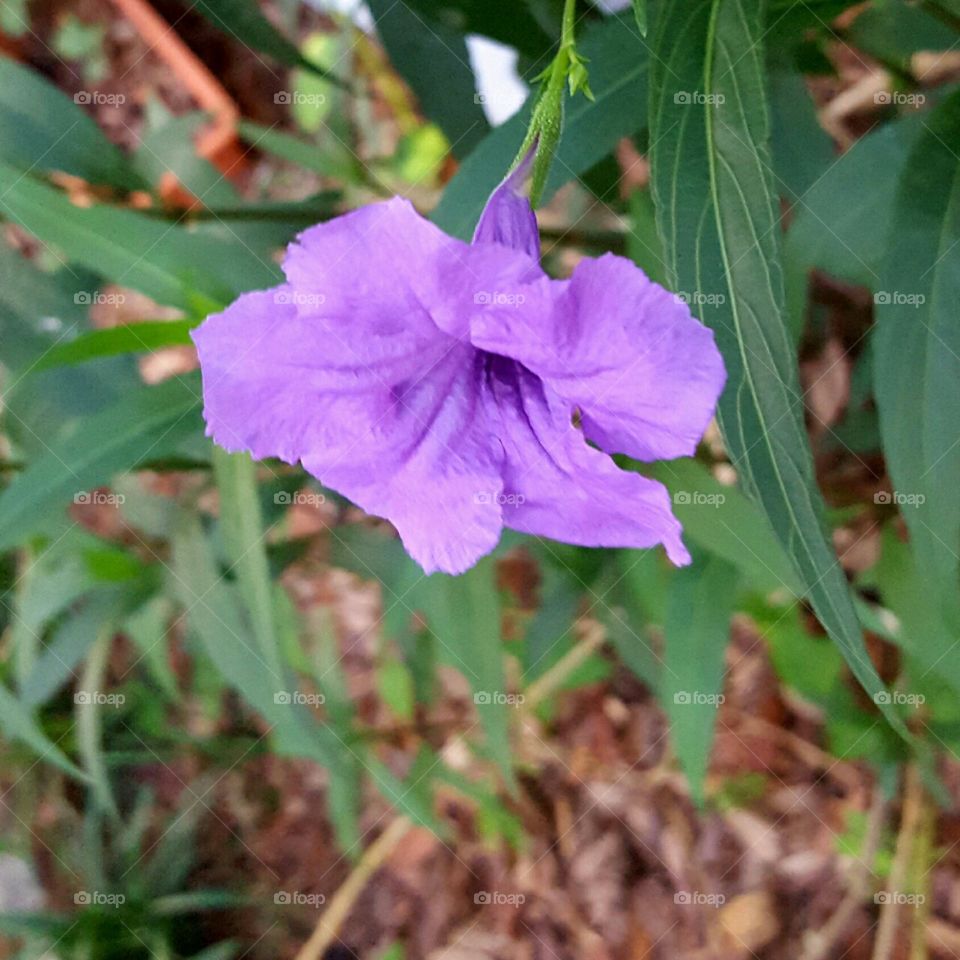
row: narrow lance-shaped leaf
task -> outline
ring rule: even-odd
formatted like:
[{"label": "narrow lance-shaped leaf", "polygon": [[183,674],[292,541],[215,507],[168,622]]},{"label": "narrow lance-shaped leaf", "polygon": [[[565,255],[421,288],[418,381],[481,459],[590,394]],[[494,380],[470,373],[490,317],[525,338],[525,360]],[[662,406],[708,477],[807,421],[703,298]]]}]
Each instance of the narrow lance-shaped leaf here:
[{"label": "narrow lance-shaped leaf", "polygon": [[43,525],[53,511],[62,514],[75,496],[108,482],[114,474],[172,454],[187,437],[201,431],[199,384],[195,377],[173,379],[155,387],[143,387],[128,394],[119,405],[87,418],[67,436],[50,441],[44,454],[19,475],[0,496],[0,550],[12,548]]},{"label": "narrow lance-shaped leaf", "polygon": [[692,795],[698,803],[702,803],[704,782],[723,684],[725,656],[734,604],[738,573],[733,566],[718,557],[711,557],[702,564],[679,571],[672,579],[664,628],[665,657],[661,680],[661,695],[664,708],[670,720],[671,736],[675,752],[688,779]]},{"label": "narrow lance-shaped leaf", "polygon": [[231,454],[218,447],[214,447],[213,460],[220,500],[220,517],[227,562],[235,574],[246,606],[253,631],[262,655],[270,670],[279,677],[284,674],[265,542],[266,536],[257,491],[255,465],[247,454]]},{"label": "narrow lance-shaped leaf", "polygon": [[51,741],[42,730],[28,709],[4,684],[0,683],[0,728],[5,738],[19,740],[45,760],[70,775],[82,780],[88,780],[87,774],[70,761],[55,743]]},{"label": "narrow lance-shaped leaf", "polygon": [[70,260],[88,267],[117,284],[139,290],[159,302],[202,314],[219,308],[245,290],[273,286],[282,276],[278,267],[254,254],[242,242],[228,243],[193,234],[184,227],[127,210],[105,205],[82,208],[73,204],[63,193],[35,181],[6,165],[0,163],[0,213],[60,251]]},{"label": "narrow lance-shaped leaf", "polygon": [[109,140],[81,105],[93,101],[101,95],[93,91],[78,91],[73,101],[55,86],[33,70],[5,57],[0,59],[0,159],[24,170],[62,171],[98,184],[103,183],[129,190],[147,187],[146,182],[134,172],[122,151]]},{"label": "narrow lance-shaped leaf", "polygon": [[874,343],[875,389],[886,461],[896,489],[896,500],[909,528],[918,568],[938,589],[941,599],[956,611],[960,542],[960,324],[956,313],[960,296],[960,162],[955,151],[960,139],[960,93],[954,93],[925,121],[924,129],[910,153],[898,185],[888,255],[882,270],[881,289],[875,294],[877,321]]},{"label": "narrow lance-shaped leaf", "polygon": [[642,36],[646,37],[648,29],[648,19],[647,0],[633,0],[633,8],[637,27]]},{"label": "narrow lance-shaped leaf", "polygon": [[424,580],[417,586],[415,595],[426,612],[430,626],[438,641],[441,655],[464,674],[474,692],[474,700],[487,740],[487,749],[499,764],[508,782],[513,782],[509,743],[509,701],[504,673],[500,607],[493,560],[486,558],[464,576],[454,577],[438,574]]},{"label": "narrow lance-shaped leaf", "polygon": [[34,373],[52,368],[77,364],[112,356],[156,350],[171,346],[191,344],[190,331],[195,324],[189,321],[147,321],[91,331],[74,339],[57,344],[45,352],[30,368]]},{"label": "narrow lance-shaped leaf", "polygon": [[786,327],[779,247],[779,227],[768,146],[769,124],[764,89],[761,5],[758,0],[693,0],[686,4],[665,4],[657,26],[651,80],[651,119],[652,165],[659,226],[675,287],[693,294],[703,320],[714,329],[728,369],[728,382],[718,410],[725,441],[746,489],[761,505],[792,560],[815,611],[865,689],[879,701],[893,725],[906,735],[901,717],[879,696],[883,687],[865,651],[861,631],[842,569],[825,531],[808,440],[804,429],[796,363]]}]

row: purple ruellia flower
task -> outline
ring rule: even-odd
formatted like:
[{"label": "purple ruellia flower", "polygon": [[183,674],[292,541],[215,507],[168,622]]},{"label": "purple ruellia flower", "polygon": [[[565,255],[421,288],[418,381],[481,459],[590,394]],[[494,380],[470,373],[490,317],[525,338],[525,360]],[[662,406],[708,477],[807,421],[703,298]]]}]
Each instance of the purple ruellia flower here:
[{"label": "purple ruellia flower", "polygon": [[615,465],[608,454],[623,453],[644,461],[692,455],[712,415],[726,375],[711,332],[692,317],[686,305],[625,259],[612,255],[580,261],[570,280],[550,280],[540,268],[536,219],[528,202],[516,191],[521,169],[492,194],[470,245],[448,236],[399,198],[365,207],[305,231],[286,251],[284,285],[244,295],[193,332],[201,363],[207,432],[222,448],[301,464],[322,483],[396,525],[408,553],[428,572],[462,573],[496,545],[503,527],[584,546],[649,547],[662,543],[675,565],[690,562],[665,486]]}]

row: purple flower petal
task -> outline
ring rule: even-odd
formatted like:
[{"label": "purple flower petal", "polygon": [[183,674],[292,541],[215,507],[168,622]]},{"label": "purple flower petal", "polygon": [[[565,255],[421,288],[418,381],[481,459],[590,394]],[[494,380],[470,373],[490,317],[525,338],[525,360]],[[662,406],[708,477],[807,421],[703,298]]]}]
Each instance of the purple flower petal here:
[{"label": "purple flower petal", "polygon": [[420,218],[406,202],[378,204],[311,229],[289,253],[284,267],[294,282],[265,292],[244,295],[223,313],[209,317],[194,334],[204,374],[204,401],[208,432],[223,448],[296,462],[370,512],[391,518],[410,552],[425,569],[460,573],[496,545],[502,526],[500,514],[477,498],[499,495],[501,448],[482,415],[477,350],[443,331],[435,321],[462,317],[479,279],[509,284],[533,269],[528,259],[498,246],[480,250],[450,238]]},{"label": "purple flower petal", "polygon": [[535,153],[535,144],[530,149],[525,157],[491,194],[478,222],[472,243],[497,243],[526,253],[535,261],[539,261],[540,251],[539,231],[535,214],[527,198],[520,192],[531,168]]},{"label": "purple flower petal", "polygon": [[391,459],[389,467],[331,456],[324,448],[303,456],[303,466],[326,485],[342,493],[370,514],[389,518],[396,527],[409,554],[428,572],[462,573],[497,545],[503,525],[500,508],[502,448],[490,428],[487,408],[482,402],[480,372],[483,356],[466,345],[458,344],[425,378],[400,385],[382,417],[403,440],[401,456]]},{"label": "purple flower petal", "polygon": [[504,525],[519,531],[589,547],[650,547],[663,544],[671,561],[678,566],[690,563],[690,557],[681,539],[681,523],[672,515],[669,493],[661,483],[618,469],[608,456],[588,445],[582,432],[572,425],[567,405],[535,376],[518,365],[502,359],[490,363],[491,389],[500,424],[499,435],[505,451],[503,506]]},{"label": "purple flower petal", "polygon": [[[491,199],[473,245],[448,237],[401,199],[373,205],[309,229],[290,247],[284,265],[288,283],[269,291],[244,295],[225,311],[210,317],[194,333],[202,367],[207,431],[224,448],[296,462],[365,509],[394,522],[409,553],[428,571],[462,572],[495,546],[503,526],[584,545],[645,547],[663,543],[675,564],[690,562],[663,486],[619,468],[586,440],[639,456],[672,456],[693,451],[723,383],[723,368],[710,335],[684,307],[620,257],[582,262],[570,281],[550,281],[538,267],[535,219],[510,177]],[[584,430],[571,422],[577,409]]]},{"label": "purple flower petal", "polygon": [[435,337],[438,329],[466,341],[471,313],[501,291],[516,290],[523,283],[543,277],[536,261],[499,244],[471,245],[451,237],[418,214],[408,200],[395,198],[389,201],[373,204],[306,230],[288,250],[283,266],[290,285],[298,292],[300,315],[334,319],[345,334],[369,331],[386,340],[411,336]]},{"label": "purple flower petal", "polygon": [[596,260],[586,259],[578,264],[569,283],[556,283],[556,310],[545,322],[542,312],[484,314],[473,319],[471,339],[480,348],[515,358],[543,379],[561,397],[581,412],[584,434],[609,453],[625,453],[643,461],[692,455],[712,416],[725,380],[724,366],[711,331],[692,317],[685,303],[651,280],[629,260],[609,254]]}]

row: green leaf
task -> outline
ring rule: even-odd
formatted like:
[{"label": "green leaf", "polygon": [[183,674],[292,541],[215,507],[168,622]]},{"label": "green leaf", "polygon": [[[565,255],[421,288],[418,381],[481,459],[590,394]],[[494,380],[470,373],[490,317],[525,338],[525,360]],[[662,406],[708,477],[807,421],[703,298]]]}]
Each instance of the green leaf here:
[{"label": "green leaf", "polygon": [[359,792],[360,764],[369,769],[369,764],[328,725],[318,723],[304,705],[294,702],[295,681],[284,665],[277,665],[272,654],[265,654],[252,628],[242,614],[244,605],[236,585],[219,572],[212,549],[196,516],[183,512],[176,523],[173,541],[173,582],[192,630],[220,676],[272,725],[276,751],[283,755],[305,757],[325,766],[330,772],[330,808],[338,838],[346,848],[357,837],[356,806],[351,800]]},{"label": "green leaf", "polygon": [[45,645],[20,687],[20,697],[27,707],[34,708],[48,701],[71,677],[94,643],[103,622],[115,614],[117,606],[115,590],[105,590],[92,594],[79,612],[72,612],[59,626]]},{"label": "green leaf", "polygon": [[53,368],[83,363],[109,356],[157,350],[171,346],[191,344],[190,331],[196,324],[190,321],[147,321],[138,323],[96,330],[82,335],[73,340],[57,344],[44,353],[41,359],[31,365],[30,371],[34,373]]},{"label": "green leaf", "polygon": [[661,481],[671,493],[674,512],[683,525],[685,535],[691,540],[740,569],[749,579],[751,586],[763,590],[785,588],[795,595],[803,595],[803,586],[789,557],[771,529],[769,521],[758,504],[748,498],[736,487],[720,483],[705,466],[692,459],[679,459],[652,465],[643,471]]},{"label": "green leaf", "polygon": [[0,165],[0,212],[45,242],[61,250],[69,259],[86,266],[118,284],[141,291],[160,303],[195,312],[209,312],[223,306],[244,290],[268,287],[283,279],[279,267],[256,256],[241,243],[229,244],[195,236],[188,229],[127,210],[101,205],[85,208],[74,206],[63,193],[28,178],[7,165]]},{"label": "green leaf", "polygon": [[960,444],[956,427],[960,419],[960,327],[957,317],[960,283],[957,246],[960,241],[960,164],[953,147],[960,137],[960,93],[955,93],[925,119],[924,130],[910,152],[898,186],[887,258],[882,269],[881,290],[875,294],[877,319],[874,337],[874,384],[885,456],[901,511],[907,523],[917,563],[936,593],[953,608],[954,627],[960,627],[957,621],[957,578],[960,571]]},{"label": "green leaf", "polygon": [[198,154],[195,138],[203,126],[210,123],[210,117],[199,110],[173,117],[163,107],[148,112],[148,119],[152,119],[142,135],[135,159],[136,166],[148,183],[156,186],[167,172],[173,173],[178,183],[207,207],[235,204],[241,200],[229,179],[208,161]]},{"label": "green leaf", "polygon": [[[127,190],[145,188],[145,182],[133,172],[126,158],[82,108],[40,75],[4,56],[0,61],[0,160],[25,170],[62,171],[91,182],[108,184]],[[96,95],[94,91],[81,91],[75,96],[82,101]]]},{"label": "green leaf", "polygon": [[[829,170],[835,159],[833,142],[818,121],[815,106],[803,76],[800,72],[775,64],[769,70],[772,145],[778,192],[804,209],[807,194]],[[834,209],[830,220],[839,212]]]},{"label": "green leaf", "polygon": [[173,540],[173,584],[194,633],[200,640],[207,656],[227,683],[242,694],[249,704],[274,725],[274,735],[284,752],[312,758],[341,774],[346,764],[343,749],[328,729],[317,724],[301,705],[293,701],[294,688],[289,673],[266,660],[252,631],[242,614],[242,599],[235,585],[219,572],[210,544],[197,518],[184,512],[177,522]]},{"label": "green leaf", "polygon": [[633,0],[633,9],[637,27],[643,37],[647,37],[648,27],[648,21],[647,0]]},{"label": "green leaf", "polygon": [[921,119],[915,117],[886,125],[858,140],[826,170],[802,197],[796,208],[796,217],[787,234],[785,256],[799,265],[803,272],[816,268],[853,283],[863,284],[875,289],[879,288],[881,263],[885,253],[898,177],[921,128]]},{"label": "green leaf", "polygon": [[218,29],[247,47],[265,54],[286,65],[307,68],[342,86],[343,82],[303,57],[296,45],[280,32],[261,12],[256,0],[194,0],[192,7]]},{"label": "green leaf", "polygon": [[69,775],[81,780],[88,780],[87,775],[68,759],[63,753],[43,732],[25,705],[12,694],[4,684],[0,683],[0,729],[5,737],[21,741],[41,758]]},{"label": "green leaf", "polygon": [[355,179],[355,158],[341,145],[316,144],[299,138],[289,133],[249,121],[243,120],[238,123],[238,132],[241,138],[249,144],[320,175],[351,181]]},{"label": "green leaf", "polygon": [[466,157],[489,131],[489,125],[476,95],[476,85],[463,33],[440,24],[427,24],[409,0],[370,0],[369,5],[376,20],[377,30],[393,65],[413,91],[426,118],[437,124],[446,136],[456,157]]},{"label": "green leaf", "polygon": [[915,667],[907,671],[910,684],[925,692],[924,679],[934,672],[948,682],[956,695],[960,690],[960,676],[955,663],[956,631],[948,628],[936,604],[930,602],[928,578],[923,575],[909,546],[899,541],[894,530],[889,525],[883,532],[881,558],[875,569],[876,583],[881,592],[883,604],[896,616],[899,628],[897,641]]},{"label": "green leaf", "polygon": [[924,9],[920,5],[899,0],[888,0],[882,3],[870,5],[854,19],[849,29],[849,41],[853,47],[886,64],[892,64],[909,73],[911,55],[920,51],[936,51],[952,49],[957,40],[955,32],[938,18],[930,8]]},{"label": "green leaf", "polygon": [[[548,55],[553,40],[543,25],[545,10],[532,10],[533,4],[511,0],[406,0],[407,4],[422,17],[422,30],[441,28],[457,31],[463,35],[480,34],[515,48],[535,61]],[[548,24],[558,37],[560,24],[558,15],[555,24]]]},{"label": "green leaf", "polygon": [[226,940],[209,947],[205,948],[191,958],[191,960],[234,960],[241,956],[244,949],[243,944],[233,940]]},{"label": "green leaf", "polygon": [[435,815],[429,791],[430,783],[420,771],[414,770],[408,781],[404,782],[395,777],[388,767],[377,759],[371,759],[366,765],[368,771],[381,794],[396,809],[410,818],[413,822],[430,830],[443,839],[450,831]]},{"label": "green leaf", "polygon": [[781,606],[748,611],[769,649],[770,658],[777,673],[782,682],[813,703],[827,705],[829,697],[837,685],[843,682],[843,662],[839,650],[825,636],[812,635],[801,607],[792,605],[785,609]]},{"label": "green leaf", "polygon": [[168,656],[167,632],[173,620],[171,600],[166,596],[158,594],[126,618],[120,628],[133,644],[153,683],[168,699],[175,702],[178,696],[178,682]]},{"label": "green leaf", "polygon": [[16,602],[8,639],[12,653],[15,672],[21,696],[27,676],[35,670],[44,632],[48,622],[56,618],[94,586],[94,581],[76,549],[76,538],[66,535],[42,551],[26,551],[22,558],[22,564],[16,585]]},{"label": "green leaf", "polygon": [[769,0],[766,9],[766,25],[765,35],[772,49],[780,43],[797,44],[806,36],[807,31],[817,30],[832,37],[830,24],[838,14],[855,4],[857,0],[805,0],[799,4],[796,0]]},{"label": "green leaf", "polygon": [[378,694],[392,714],[405,722],[413,719],[415,708],[415,693],[412,675],[403,662],[396,659],[386,659],[377,667],[376,678]]},{"label": "green leaf", "polygon": [[724,661],[737,587],[737,573],[734,567],[720,558],[711,558],[677,572],[672,580],[664,629],[665,650],[660,693],[670,724],[672,742],[696,803],[702,805],[704,798],[704,783],[725,671]]},{"label": "green leaf", "polygon": [[109,618],[98,624],[95,642],[86,661],[78,684],[79,692],[87,697],[75,702],[77,750],[91,782],[92,792],[101,810],[114,816],[118,813],[107,771],[102,740],[102,713],[105,705],[99,702],[96,695],[104,691],[109,654],[113,636],[114,624]]},{"label": "green leaf", "polygon": [[265,546],[267,532],[264,528],[257,489],[255,465],[247,453],[230,454],[215,445],[213,460],[220,500],[220,520],[227,563],[234,574],[265,664],[278,678],[284,674],[274,609],[272,588]]},{"label": "green leaf", "polygon": [[29,459],[37,455],[52,438],[78,418],[105,408],[141,381],[132,362],[122,359],[101,364],[96,368],[79,368],[59,372],[55,375],[25,376],[26,372],[54,345],[88,329],[87,304],[79,302],[91,295],[77,296],[80,291],[96,291],[99,279],[81,268],[64,268],[51,273],[41,270],[15,250],[0,244],[0,341],[3,345],[0,365],[11,373],[4,385],[4,429],[19,456]]},{"label": "green leaf", "polygon": [[[646,122],[645,111],[637,106],[646,104],[648,47],[636,34],[635,26],[627,17],[613,18],[584,32],[576,48],[591,63],[590,80],[595,97],[593,101],[581,96],[569,98],[565,106],[564,128],[542,199],[545,203],[558,188],[591,168],[614,148],[619,140],[642,129]],[[489,134],[472,153],[446,188],[433,218],[447,233],[465,238],[470,236],[488,197],[498,184],[513,161],[526,133],[532,100],[528,100],[527,105],[519,114]]]},{"label": "green leaf", "polygon": [[613,572],[616,578],[609,590],[602,595],[606,602],[597,604],[594,613],[605,625],[609,639],[623,663],[653,692],[660,689],[663,664],[661,644],[651,627],[655,625],[661,626],[665,619],[665,603],[675,571],[654,551],[621,550],[616,552]]},{"label": "green leaf", "polygon": [[486,735],[487,749],[496,760],[509,783],[514,782],[509,739],[508,696],[503,666],[500,601],[495,581],[494,561],[488,556],[463,576],[453,577],[437,574],[423,580],[417,588],[416,597],[425,610],[430,627],[439,645],[439,653],[463,674],[473,691],[476,708]]},{"label": "green leaf", "polygon": [[581,589],[575,578],[567,571],[555,566],[542,564],[540,569],[539,608],[528,624],[525,632],[523,649],[524,659],[524,681],[528,684],[549,669],[572,645],[575,639],[573,630],[576,614],[581,602]]},{"label": "green leaf", "polygon": [[[653,179],[660,231],[676,288],[716,296],[700,306],[701,318],[715,330],[729,378],[717,412],[726,443],[745,489],[759,503],[780,542],[789,555],[815,612],[870,695],[884,690],[864,648],[863,637],[846,580],[823,524],[823,503],[815,483],[811,453],[803,421],[796,361],[786,329],[778,237],[779,219],[767,146],[769,126],[764,89],[762,29],[759,0],[693,0],[687,5],[666,5],[657,26],[656,53],[652,60],[651,130]],[[905,736],[909,736],[897,711],[885,705],[887,719]]]},{"label": "green leaf", "polygon": [[[650,190],[633,190],[629,200],[630,228],[626,236],[627,256],[643,270],[651,280],[662,285],[666,285],[665,267],[662,246],[657,232],[654,205]],[[619,166],[617,170],[618,180],[620,175]]]},{"label": "green leaf", "polygon": [[123,403],[85,419],[68,435],[51,441],[44,454],[19,475],[0,496],[0,550],[10,549],[41,527],[51,513],[62,516],[66,506],[73,498],[108,482],[115,473],[135,468],[140,463],[172,454],[186,437],[201,431],[199,384],[195,375],[187,378],[175,378],[155,387],[142,387],[125,397]]}]

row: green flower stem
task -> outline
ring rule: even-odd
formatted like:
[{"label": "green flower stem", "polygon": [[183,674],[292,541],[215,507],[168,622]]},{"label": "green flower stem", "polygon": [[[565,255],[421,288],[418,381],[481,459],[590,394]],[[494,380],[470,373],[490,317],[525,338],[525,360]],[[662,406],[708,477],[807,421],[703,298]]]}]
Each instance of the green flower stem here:
[{"label": "green flower stem", "polygon": [[541,199],[552,160],[561,135],[563,123],[564,87],[568,82],[571,95],[581,90],[592,100],[592,94],[588,85],[585,61],[577,54],[575,40],[575,14],[576,0],[565,0],[559,50],[550,65],[539,77],[542,82],[533,111],[529,128],[514,164],[520,163],[532,147],[535,151],[531,175],[530,203],[536,208]]}]

